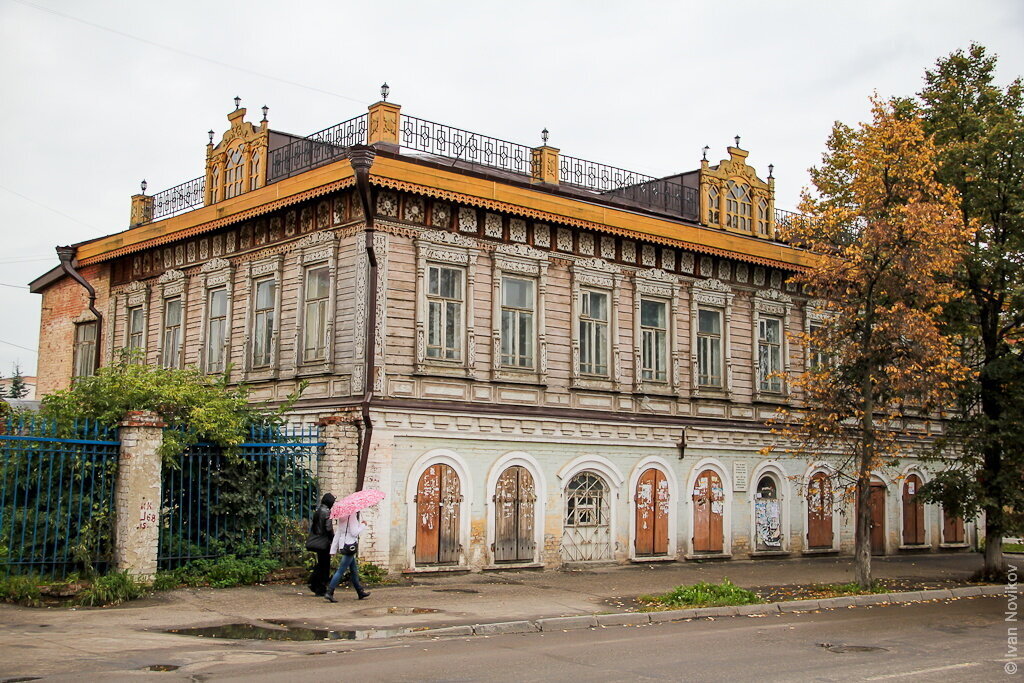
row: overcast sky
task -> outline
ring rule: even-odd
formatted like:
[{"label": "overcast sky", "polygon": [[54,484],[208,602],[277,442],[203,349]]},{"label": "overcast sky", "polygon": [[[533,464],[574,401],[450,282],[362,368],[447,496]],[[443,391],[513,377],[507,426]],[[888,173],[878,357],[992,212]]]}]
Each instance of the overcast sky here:
[{"label": "overcast sky", "polygon": [[550,143],[570,155],[661,176],[697,167],[704,144],[715,163],[736,134],[763,177],[774,162],[779,208],[794,208],[834,120],[855,123],[865,118],[870,94],[909,95],[920,89],[923,73],[938,58],[978,40],[1000,57],[999,82],[1024,74],[1024,3],[1019,0],[859,0],[855,2],[721,0],[717,2],[490,1],[289,2],[0,0],[0,375],[10,375],[15,362],[28,374],[35,373],[40,299],[25,284],[57,263],[53,248],[126,229],[131,196],[145,177],[151,194],[202,174],[208,129],[224,131],[234,95],[241,96],[253,122],[266,103],[272,128],[305,135],[364,112],[387,80],[393,100],[408,114],[517,142],[539,145],[541,128],[551,130]]}]

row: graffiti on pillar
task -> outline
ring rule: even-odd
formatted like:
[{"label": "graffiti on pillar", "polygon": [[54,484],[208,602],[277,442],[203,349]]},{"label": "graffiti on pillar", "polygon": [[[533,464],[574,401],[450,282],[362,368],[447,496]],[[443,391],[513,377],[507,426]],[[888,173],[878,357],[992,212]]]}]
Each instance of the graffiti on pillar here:
[{"label": "graffiti on pillar", "polygon": [[140,504],[139,515],[139,522],[136,527],[138,529],[146,529],[157,523],[158,519],[152,503],[148,501],[144,501]]}]

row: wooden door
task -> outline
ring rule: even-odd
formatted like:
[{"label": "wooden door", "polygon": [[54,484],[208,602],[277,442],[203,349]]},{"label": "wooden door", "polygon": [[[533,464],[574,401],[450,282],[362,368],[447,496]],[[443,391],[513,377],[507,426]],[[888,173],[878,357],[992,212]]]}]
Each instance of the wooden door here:
[{"label": "wooden door", "polygon": [[416,564],[450,564],[458,562],[460,549],[459,536],[461,497],[459,477],[452,468],[444,464],[435,464],[425,470],[419,480],[415,499],[417,511],[417,529],[415,551]]},{"label": "wooden door", "polygon": [[825,472],[819,472],[812,477],[808,485],[807,494],[808,516],[808,547],[812,549],[830,549],[834,547],[833,516],[833,496],[831,480]]},{"label": "wooden door", "polygon": [[492,548],[496,563],[534,561],[536,545],[534,537],[534,509],[536,497],[533,476],[523,466],[514,466],[506,469],[498,479],[494,496],[495,510],[495,540]]},{"label": "wooden door", "polygon": [[694,552],[721,553],[724,547],[723,524],[724,502],[724,491],[720,477],[711,469],[701,472],[696,481],[692,495],[694,533],[692,541]]},{"label": "wooden door", "polygon": [[877,555],[884,555],[886,551],[885,544],[885,510],[886,488],[884,484],[871,484],[870,491],[871,531],[871,553]]},{"label": "wooden door", "polygon": [[921,485],[921,478],[914,474],[910,474],[904,482],[902,498],[903,512],[903,545],[924,545],[925,539],[924,504],[916,497]]},{"label": "wooden door", "polygon": [[943,543],[948,544],[960,544],[965,542],[965,536],[964,521],[962,517],[951,516],[943,510]]},{"label": "wooden door", "polygon": [[643,473],[637,483],[635,494],[635,555],[640,556],[666,555],[668,550],[669,486],[664,473],[654,468],[650,468]]}]

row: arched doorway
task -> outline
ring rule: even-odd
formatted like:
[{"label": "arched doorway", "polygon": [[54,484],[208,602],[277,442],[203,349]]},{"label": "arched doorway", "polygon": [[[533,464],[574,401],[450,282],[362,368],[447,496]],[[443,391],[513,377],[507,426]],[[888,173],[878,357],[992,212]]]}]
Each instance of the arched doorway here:
[{"label": "arched doorway", "polygon": [[781,512],[779,494],[779,485],[774,476],[770,475],[764,475],[759,480],[755,494],[755,526],[756,542],[755,547],[757,551],[782,551],[782,531]]},{"label": "arched doorway", "polygon": [[563,559],[568,562],[596,561],[612,559],[610,506],[610,489],[604,478],[593,472],[585,471],[572,476],[566,488],[566,510],[563,534],[562,551]]},{"label": "arched doorway", "polygon": [[917,496],[922,484],[921,478],[916,474],[909,474],[903,484],[902,502],[903,510],[903,545],[925,545],[925,524],[924,505]]},{"label": "arched doorway", "polygon": [[717,472],[711,469],[707,469],[698,474],[692,494],[694,531],[692,541],[694,553],[722,553],[724,548],[723,521],[725,496],[721,478]]},{"label": "arched doorway", "polygon": [[426,468],[419,478],[415,499],[417,516],[415,558],[417,564],[458,564],[461,549],[459,539],[460,519],[462,497],[460,480],[454,469],[447,464],[437,463]]},{"label": "arched doorway", "polygon": [[818,472],[811,477],[807,489],[807,514],[808,526],[807,537],[809,549],[834,549],[833,508],[833,493],[831,479],[825,472]]},{"label": "arched doorway", "polygon": [[496,483],[494,498],[495,508],[495,538],[493,548],[495,563],[531,561],[535,559],[535,518],[534,514],[536,495],[534,478],[524,466],[515,465],[504,470]]},{"label": "arched doorway", "polygon": [[885,555],[886,551],[885,537],[886,533],[886,484],[878,482],[872,482],[870,486],[870,495],[869,504],[871,515],[870,535],[871,553],[875,555]]},{"label": "arched doorway", "polygon": [[666,555],[668,551],[670,499],[669,483],[664,473],[657,468],[649,468],[642,473],[637,483],[634,497],[635,507],[635,556],[649,556]]}]

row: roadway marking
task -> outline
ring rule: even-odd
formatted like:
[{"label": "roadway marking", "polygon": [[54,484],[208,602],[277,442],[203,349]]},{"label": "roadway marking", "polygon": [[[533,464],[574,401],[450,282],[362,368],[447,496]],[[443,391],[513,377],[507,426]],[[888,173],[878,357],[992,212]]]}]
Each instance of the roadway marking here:
[{"label": "roadway marking", "polygon": [[884,680],[899,678],[945,671],[972,667],[980,665],[982,662],[968,662],[964,663],[918,670],[900,673],[878,676],[865,679],[869,681]]}]

